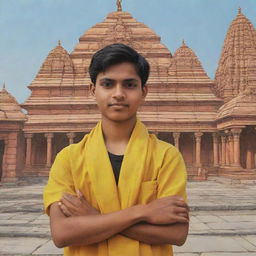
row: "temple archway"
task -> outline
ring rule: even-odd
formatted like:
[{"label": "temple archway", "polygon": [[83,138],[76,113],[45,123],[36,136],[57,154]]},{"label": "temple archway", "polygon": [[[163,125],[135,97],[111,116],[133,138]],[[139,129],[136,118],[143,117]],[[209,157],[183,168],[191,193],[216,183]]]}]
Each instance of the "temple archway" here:
[{"label": "temple archway", "polygon": [[64,148],[69,145],[68,137],[67,137],[66,133],[55,133],[54,136],[52,146],[53,144],[53,149],[52,162],[53,162],[57,154]]},{"label": "temple archway", "polygon": [[43,168],[45,167],[46,159],[47,146],[47,142],[43,133],[34,134],[34,135],[32,139],[32,154],[31,158],[32,166],[34,167]]},{"label": "temple archway", "polygon": [[195,151],[194,149],[195,145],[194,138],[194,134],[192,133],[187,132],[185,133],[181,133],[180,137],[179,146],[180,151],[182,154],[187,167],[190,168],[194,166],[195,158]]},{"label": "temple archway", "polygon": [[201,160],[202,166],[208,170],[209,172],[209,169],[212,165],[213,167],[213,142],[212,133],[209,133],[205,132],[202,137],[201,142]]},{"label": "temple archway", "polygon": [[247,126],[242,132],[240,137],[241,151],[240,149],[241,166],[245,169],[252,169],[256,168],[255,163],[256,145],[255,140],[256,142],[256,132],[253,126]]}]

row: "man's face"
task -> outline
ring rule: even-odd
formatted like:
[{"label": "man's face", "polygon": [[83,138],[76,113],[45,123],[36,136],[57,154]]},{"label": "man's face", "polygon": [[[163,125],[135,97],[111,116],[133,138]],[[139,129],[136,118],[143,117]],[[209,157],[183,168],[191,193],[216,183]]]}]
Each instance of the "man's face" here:
[{"label": "man's face", "polygon": [[91,84],[90,89],[92,94],[95,98],[97,103],[103,119],[105,118],[112,121],[125,121],[136,117],[136,113],[138,108],[143,102],[146,96],[147,92],[147,85],[142,88],[141,84],[141,80],[137,73],[133,64],[124,62],[124,63],[118,64],[111,66],[104,71],[106,72],[99,73],[96,80],[96,85]]}]

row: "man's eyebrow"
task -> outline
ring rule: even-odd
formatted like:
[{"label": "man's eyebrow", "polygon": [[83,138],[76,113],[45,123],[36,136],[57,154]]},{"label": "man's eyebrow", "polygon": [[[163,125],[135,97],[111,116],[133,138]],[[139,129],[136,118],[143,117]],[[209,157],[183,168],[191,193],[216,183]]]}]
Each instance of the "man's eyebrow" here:
[{"label": "man's eyebrow", "polygon": [[107,81],[111,82],[115,80],[108,78],[103,78],[99,80],[102,81]]},{"label": "man's eyebrow", "polygon": [[124,79],[125,82],[131,82],[136,81],[136,82],[140,80],[134,78],[130,78],[128,79]]}]

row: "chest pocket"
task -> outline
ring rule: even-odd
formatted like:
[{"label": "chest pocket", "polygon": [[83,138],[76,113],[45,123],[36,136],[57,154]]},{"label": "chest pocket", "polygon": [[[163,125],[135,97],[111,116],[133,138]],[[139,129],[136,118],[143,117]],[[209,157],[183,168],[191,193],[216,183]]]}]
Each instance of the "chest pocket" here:
[{"label": "chest pocket", "polygon": [[142,182],[139,195],[138,198],[138,203],[142,204],[146,204],[156,199],[157,197],[157,181],[144,181],[146,182]]}]

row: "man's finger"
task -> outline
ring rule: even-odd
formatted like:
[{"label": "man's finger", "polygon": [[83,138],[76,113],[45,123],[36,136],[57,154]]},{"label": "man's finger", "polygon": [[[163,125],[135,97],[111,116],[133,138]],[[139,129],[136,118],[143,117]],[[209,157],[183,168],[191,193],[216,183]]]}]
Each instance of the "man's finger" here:
[{"label": "man's finger", "polygon": [[185,218],[189,220],[189,215],[185,213],[179,213],[178,215]]},{"label": "man's finger", "polygon": [[63,193],[63,195],[66,199],[71,201],[76,198],[78,197],[75,195],[74,195],[67,193]]},{"label": "man's finger", "polygon": [[177,216],[176,219],[177,222],[180,223],[189,223],[189,219],[185,217],[181,216]]},{"label": "man's finger", "polygon": [[175,213],[184,213],[188,214],[188,209],[183,207],[177,207],[177,206],[173,208]]},{"label": "man's finger", "polygon": [[176,202],[175,200],[175,205],[180,207],[187,208],[185,209],[189,210],[189,208],[187,204],[183,201],[179,200],[177,200]]},{"label": "man's finger", "polygon": [[78,197],[82,202],[87,204],[89,207],[90,205],[86,199],[85,198],[81,191],[77,189],[77,193]]},{"label": "man's finger", "polygon": [[71,215],[71,214],[65,205],[60,202],[59,201],[58,205],[63,214],[67,217],[70,217]]},{"label": "man's finger", "polygon": [[80,198],[84,197],[80,190],[78,188],[76,191],[78,198],[82,199]]},{"label": "man's finger", "polygon": [[66,197],[62,197],[60,201],[71,211],[73,210],[73,211],[78,207],[70,201],[65,198]]},{"label": "man's finger", "polygon": [[79,193],[79,198],[82,202],[88,206],[91,206],[88,202],[84,196],[81,192],[80,190],[77,190],[78,195]]},{"label": "man's finger", "polygon": [[70,202],[72,204],[77,207],[80,205],[80,199],[76,196],[69,194],[64,193],[63,198],[64,198]]}]

